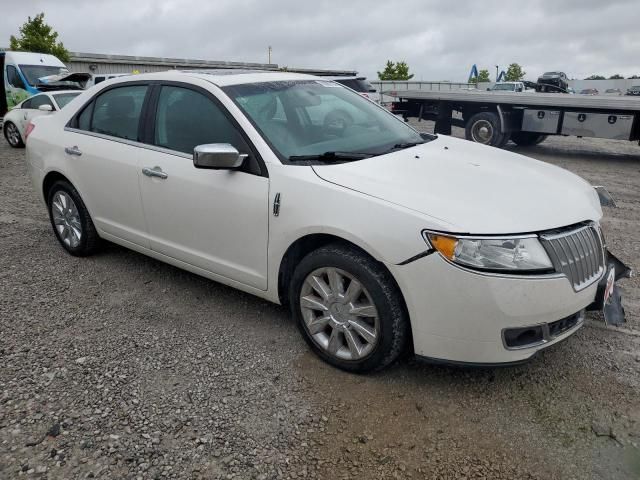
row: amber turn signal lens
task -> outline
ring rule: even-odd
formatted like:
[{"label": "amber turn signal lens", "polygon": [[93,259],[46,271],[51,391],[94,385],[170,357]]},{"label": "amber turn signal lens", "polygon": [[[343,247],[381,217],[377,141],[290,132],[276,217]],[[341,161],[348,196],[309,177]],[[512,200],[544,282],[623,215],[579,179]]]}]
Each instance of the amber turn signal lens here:
[{"label": "amber turn signal lens", "polygon": [[429,239],[434,248],[448,259],[453,260],[455,251],[458,241],[457,239],[450,237],[434,234],[429,235]]}]

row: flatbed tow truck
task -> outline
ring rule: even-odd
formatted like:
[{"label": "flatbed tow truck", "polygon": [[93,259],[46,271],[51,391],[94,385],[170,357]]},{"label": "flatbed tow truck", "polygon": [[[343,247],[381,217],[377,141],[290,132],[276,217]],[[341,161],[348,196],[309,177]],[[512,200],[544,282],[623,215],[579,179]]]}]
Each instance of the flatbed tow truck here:
[{"label": "flatbed tow truck", "polygon": [[592,137],[640,142],[640,99],[627,96],[611,97],[585,96],[557,93],[505,92],[465,90],[433,91],[409,90],[382,92],[396,99],[391,105],[391,111],[407,119],[414,118],[435,121],[434,133],[450,135],[452,126],[463,127],[468,140],[501,148],[510,140],[521,146],[534,145],[542,142],[550,135]]}]

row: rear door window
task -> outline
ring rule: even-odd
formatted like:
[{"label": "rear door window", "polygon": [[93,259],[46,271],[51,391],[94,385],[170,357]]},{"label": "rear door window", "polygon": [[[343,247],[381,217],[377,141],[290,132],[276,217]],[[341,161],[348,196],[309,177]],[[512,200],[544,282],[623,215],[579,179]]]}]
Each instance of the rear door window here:
[{"label": "rear door window", "polygon": [[98,96],[94,99],[90,124],[87,129],[87,118],[83,118],[84,112],[78,117],[78,127],[102,134],[129,140],[138,141],[140,118],[145,97],[148,89],[147,85],[131,85],[110,89]]}]

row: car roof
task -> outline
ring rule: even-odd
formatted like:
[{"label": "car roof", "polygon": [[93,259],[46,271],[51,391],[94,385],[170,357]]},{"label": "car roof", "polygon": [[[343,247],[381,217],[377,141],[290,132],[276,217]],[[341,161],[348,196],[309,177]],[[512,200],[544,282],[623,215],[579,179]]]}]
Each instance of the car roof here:
[{"label": "car roof", "polygon": [[41,64],[45,66],[67,67],[58,58],[53,55],[40,53],[28,52],[6,51],[4,53],[19,65],[36,65]]},{"label": "car roof", "polygon": [[176,81],[185,80],[189,78],[204,80],[220,87],[250,83],[303,80],[318,80],[324,78],[305,74],[292,73],[286,72],[277,72],[254,70],[230,69],[213,69],[209,70],[170,70],[161,72],[138,74],[111,80],[117,83],[129,81],[152,80],[161,80]]}]

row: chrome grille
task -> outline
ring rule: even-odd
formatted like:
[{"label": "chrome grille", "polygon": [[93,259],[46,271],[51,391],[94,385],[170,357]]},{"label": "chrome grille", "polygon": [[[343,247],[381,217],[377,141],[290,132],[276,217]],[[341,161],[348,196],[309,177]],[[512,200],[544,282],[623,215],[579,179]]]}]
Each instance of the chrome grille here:
[{"label": "chrome grille", "polygon": [[556,271],[565,274],[576,291],[581,290],[600,278],[604,270],[604,248],[601,235],[594,225],[590,225],[559,231],[548,232],[540,235],[541,241],[553,264]]}]

